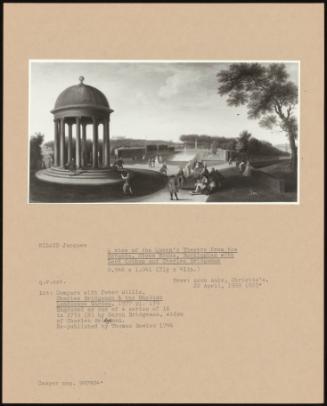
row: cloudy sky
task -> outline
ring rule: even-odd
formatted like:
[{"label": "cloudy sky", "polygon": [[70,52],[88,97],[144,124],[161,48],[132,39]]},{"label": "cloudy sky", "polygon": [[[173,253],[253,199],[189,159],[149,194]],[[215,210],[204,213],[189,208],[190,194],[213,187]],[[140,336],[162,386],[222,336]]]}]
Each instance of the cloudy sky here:
[{"label": "cloudy sky", "polygon": [[[216,75],[220,70],[228,67],[228,63],[210,62],[206,63],[192,62],[187,63],[173,62],[45,62],[32,61],[30,72],[30,122],[29,129],[30,135],[36,132],[44,133],[46,141],[53,139],[53,118],[50,111],[54,106],[57,97],[65,88],[79,83],[78,79],[82,74],[85,78],[84,83],[96,87],[106,95],[114,112],[111,117],[111,137],[123,136],[132,138],[159,139],[178,141],[181,134],[202,134],[235,137],[243,130],[248,130],[257,138],[277,144],[287,142],[285,135],[277,130],[267,130],[259,127],[257,121],[247,119],[246,109],[242,107],[228,107],[225,100],[217,94],[217,82]],[[286,65],[292,80],[297,83],[298,76],[297,63],[287,63]]]}]

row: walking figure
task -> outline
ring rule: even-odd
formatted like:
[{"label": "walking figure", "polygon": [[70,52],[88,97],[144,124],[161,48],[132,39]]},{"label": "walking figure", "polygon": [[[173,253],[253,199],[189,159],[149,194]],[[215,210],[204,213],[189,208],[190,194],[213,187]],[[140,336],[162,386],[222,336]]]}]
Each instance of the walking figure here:
[{"label": "walking figure", "polygon": [[171,176],[169,179],[168,183],[168,187],[170,194],[170,199],[173,200],[174,195],[177,201],[178,200],[179,200],[177,193],[178,193],[178,189],[177,180],[175,176]]},{"label": "walking figure", "polygon": [[184,178],[185,178],[183,170],[183,166],[182,168],[181,166],[176,176],[177,177],[176,181],[177,179],[178,188],[183,188],[184,182]]},{"label": "walking figure", "polygon": [[126,171],[124,171],[121,175],[122,178],[124,182],[123,185],[123,193],[126,195],[132,195],[133,193],[131,186],[130,179],[130,173]]}]

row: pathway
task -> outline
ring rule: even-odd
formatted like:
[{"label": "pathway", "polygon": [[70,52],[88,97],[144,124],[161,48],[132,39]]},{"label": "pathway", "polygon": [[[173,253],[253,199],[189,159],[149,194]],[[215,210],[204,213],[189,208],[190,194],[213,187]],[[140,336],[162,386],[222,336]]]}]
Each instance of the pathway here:
[{"label": "pathway", "polygon": [[[190,190],[185,190],[181,189],[178,193],[179,200],[171,200],[169,192],[166,185],[165,187],[156,192],[146,196],[136,197],[128,199],[128,202],[141,202],[156,203],[162,202],[170,204],[189,203],[197,203],[206,202],[208,195],[192,195]],[[159,163],[155,168],[151,168],[146,164],[137,163],[139,164],[124,165],[126,169],[151,170],[158,172],[161,166]],[[179,169],[179,165],[175,165],[167,164],[167,172],[168,176],[173,175],[177,173]],[[214,166],[215,168],[220,170],[225,169],[230,167],[228,163],[226,162]]]}]

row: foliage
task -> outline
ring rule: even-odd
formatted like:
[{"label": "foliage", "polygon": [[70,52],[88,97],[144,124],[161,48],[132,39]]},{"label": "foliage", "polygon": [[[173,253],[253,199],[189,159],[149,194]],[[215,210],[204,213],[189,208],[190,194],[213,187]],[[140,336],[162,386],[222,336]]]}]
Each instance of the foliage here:
[{"label": "foliage", "polygon": [[220,71],[217,75],[218,83],[218,93],[222,96],[227,96],[227,103],[231,106],[235,106],[246,105],[248,110],[248,117],[251,119],[258,119],[261,126],[272,129],[275,126],[279,126],[285,133],[289,140],[292,153],[293,168],[296,168],[296,162],[297,150],[295,141],[297,138],[298,131],[296,118],[294,114],[295,107],[298,102],[298,88],[290,79],[284,63],[273,63],[265,65],[258,63],[235,63],[230,65],[228,69]]},{"label": "foliage", "polygon": [[237,140],[236,141],[235,149],[238,153],[247,152],[250,139],[252,136],[252,134],[246,130],[243,130],[239,135]]},{"label": "foliage", "polygon": [[[285,153],[277,148],[274,147],[271,143],[264,141],[259,140],[254,137],[246,129],[239,134],[238,138],[230,138],[218,136],[210,136],[206,135],[207,144],[211,145],[211,149],[212,153],[219,148],[225,150],[234,151],[237,153],[245,153],[249,155],[254,155],[277,156],[285,155]],[[200,140],[200,136],[193,134],[190,135],[184,135],[180,137],[181,141],[182,141],[191,145],[194,146],[194,140],[196,136]]]},{"label": "foliage", "polygon": [[41,147],[44,139],[44,135],[40,133],[36,133],[30,137],[30,168],[33,169],[39,169],[41,168],[42,160],[42,152]]}]

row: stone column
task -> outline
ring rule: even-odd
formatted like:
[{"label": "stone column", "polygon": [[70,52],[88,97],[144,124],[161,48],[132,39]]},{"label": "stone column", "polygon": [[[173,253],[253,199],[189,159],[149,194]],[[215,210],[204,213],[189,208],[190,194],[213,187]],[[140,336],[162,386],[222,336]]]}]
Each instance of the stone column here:
[{"label": "stone column", "polygon": [[59,134],[58,127],[58,120],[56,119],[54,119],[54,161],[53,165],[56,166],[60,165],[59,164],[58,143],[58,132]]},{"label": "stone column", "polygon": [[110,168],[110,115],[109,113],[108,121],[107,138],[107,142],[108,158],[108,168]]},{"label": "stone column", "polygon": [[82,124],[82,132],[81,149],[81,166],[84,167],[87,165],[86,147],[86,125],[87,125],[84,121]]},{"label": "stone column", "polygon": [[93,136],[92,155],[92,168],[98,168],[98,122],[96,118],[93,118]]},{"label": "stone column", "polygon": [[62,168],[64,168],[65,147],[65,123],[64,118],[61,118],[60,121],[60,160],[59,166]]},{"label": "stone column", "polygon": [[68,141],[67,156],[67,164],[70,165],[72,160],[72,123],[68,123]]},{"label": "stone column", "polygon": [[109,120],[107,119],[104,120],[103,137],[103,166],[104,168],[108,168],[109,166]]},{"label": "stone column", "polygon": [[80,152],[81,148],[80,133],[80,117],[77,117],[76,120],[76,137],[75,154],[76,152],[75,159],[76,169],[79,169],[81,166]]},{"label": "stone column", "polygon": [[102,146],[101,159],[102,157],[101,162],[102,168],[105,168],[105,150],[106,146],[105,133],[105,120],[103,119],[102,121],[103,129]]}]

